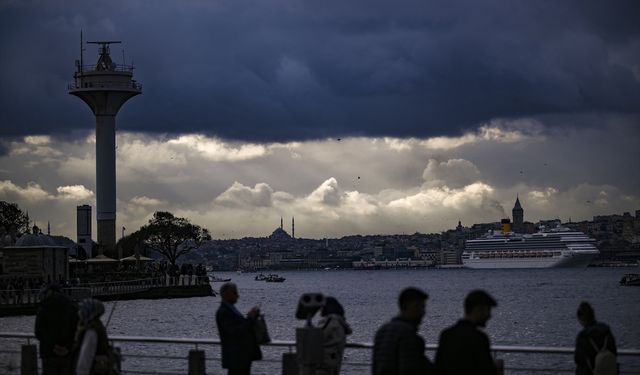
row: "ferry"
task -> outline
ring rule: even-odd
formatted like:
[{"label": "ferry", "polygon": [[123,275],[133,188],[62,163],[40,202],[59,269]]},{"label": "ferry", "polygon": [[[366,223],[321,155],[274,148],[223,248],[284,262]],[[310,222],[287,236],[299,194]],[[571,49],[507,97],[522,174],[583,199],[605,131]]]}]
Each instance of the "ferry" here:
[{"label": "ferry", "polygon": [[492,231],[480,239],[466,240],[465,249],[461,256],[463,265],[468,268],[496,269],[507,268],[542,268],[565,267],[586,267],[599,252],[595,244],[595,240],[583,233],[559,226],[553,229],[532,234],[519,234],[511,232]]}]

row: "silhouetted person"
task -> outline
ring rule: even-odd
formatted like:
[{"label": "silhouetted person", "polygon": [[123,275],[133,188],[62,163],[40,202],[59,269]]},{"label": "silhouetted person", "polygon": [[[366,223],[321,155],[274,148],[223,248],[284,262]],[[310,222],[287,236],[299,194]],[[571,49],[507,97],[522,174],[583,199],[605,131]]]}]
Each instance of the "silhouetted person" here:
[{"label": "silhouetted person", "polygon": [[491,355],[489,338],[480,328],[484,328],[491,317],[491,309],[498,304],[489,294],[481,290],[474,290],[467,295],[464,302],[464,318],[460,320],[454,325],[444,330],[440,336],[438,349],[436,355],[436,366],[439,375],[494,375],[502,373],[503,364],[501,360],[494,361]]},{"label": "silhouetted person", "polygon": [[398,302],[400,310],[400,314],[379,328],[375,335],[373,352],[372,375],[398,375],[429,374],[434,373],[432,364],[425,355],[425,343],[423,338],[416,333],[425,314],[425,308],[428,294],[419,289],[411,287],[403,290],[400,294]]},{"label": "silhouetted person", "polygon": [[255,306],[248,312],[246,317],[241,314],[234,306],[239,297],[237,286],[232,283],[225,283],[220,287],[221,303],[216,314],[216,321],[221,341],[222,355],[222,367],[228,370],[228,375],[245,375],[250,374],[252,361],[262,359],[262,354],[255,338],[254,329],[255,321],[259,314],[259,309]]},{"label": "silhouetted person", "polygon": [[39,342],[39,349],[42,362],[42,375],[68,375],[72,373],[72,358],[71,353],[74,341],[78,319],[77,308],[71,299],[61,292],[59,285],[53,284],[46,287],[43,291],[42,301],[36,317],[35,328],[35,334]]},{"label": "silhouetted person", "polygon": [[[577,311],[577,319],[583,328],[577,336],[574,357],[576,368],[575,375],[592,375],[595,364],[595,358],[598,351],[604,348],[617,356],[617,349],[615,339],[608,325],[596,321],[595,312],[591,305],[587,302],[581,302]],[[615,367],[614,373],[617,373],[617,365]]]},{"label": "silhouetted person", "polygon": [[[105,360],[109,355],[109,344],[106,329],[100,319],[105,311],[104,306],[101,301],[95,299],[87,298],[80,302],[78,308],[78,315],[79,319],[74,350],[74,354],[76,358],[75,371],[75,375],[111,374],[108,370],[114,365]],[[97,371],[99,367],[103,371]]]},{"label": "silhouetted person", "polygon": [[323,364],[318,366],[315,373],[317,375],[338,375],[340,372],[346,340],[346,336],[352,333],[351,328],[346,321],[343,306],[333,297],[327,297],[321,312],[322,319],[319,321],[317,326],[323,330],[323,337],[324,357]]}]

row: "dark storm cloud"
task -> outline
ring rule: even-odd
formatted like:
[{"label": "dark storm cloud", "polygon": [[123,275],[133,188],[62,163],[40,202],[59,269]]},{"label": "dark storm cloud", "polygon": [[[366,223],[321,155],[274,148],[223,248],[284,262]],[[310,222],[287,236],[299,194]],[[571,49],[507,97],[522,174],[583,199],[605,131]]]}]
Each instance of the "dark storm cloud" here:
[{"label": "dark storm cloud", "polygon": [[[47,2],[15,2],[0,6],[2,60],[0,64],[0,119],[3,135],[63,132],[92,127],[92,117],[83,103],[65,93],[66,83],[72,80],[73,62],[78,56],[79,29],[83,27],[86,39],[123,39],[127,62],[136,63],[136,77],[143,85],[143,95],[133,99],[120,111],[118,127],[125,130],[175,133],[200,132],[230,138],[262,141],[318,138],[345,135],[426,136],[452,134],[493,118],[593,112],[635,112],[640,108],[640,27],[640,3],[635,1],[603,2],[514,2],[334,1],[310,2],[273,0],[262,2],[233,1],[207,2],[66,2],[64,6]],[[121,46],[115,46],[111,53],[119,63],[122,59]],[[96,51],[88,46],[85,61],[95,61]]]}]

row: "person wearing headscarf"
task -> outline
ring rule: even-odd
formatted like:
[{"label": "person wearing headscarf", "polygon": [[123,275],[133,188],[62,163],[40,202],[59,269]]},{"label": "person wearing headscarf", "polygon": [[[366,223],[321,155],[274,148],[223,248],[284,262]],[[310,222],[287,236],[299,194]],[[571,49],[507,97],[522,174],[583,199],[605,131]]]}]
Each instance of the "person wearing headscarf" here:
[{"label": "person wearing headscarf", "polygon": [[321,311],[321,319],[318,323],[318,327],[323,330],[324,345],[324,353],[323,364],[316,367],[316,374],[321,375],[336,375],[340,373],[344,350],[346,343],[346,336],[352,333],[352,329],[346,321],[343,306],[333,297],[326,297],[325,304]]},{"label": "person wearing headscarf", "polygon": [[106,329],[100,319],[105,310],[103,304],[98,300],[89,298],[81,301],[78,307],[78,328],[76,336],[76,350],[77,354],[76,371],[75,375],[88,375],[96,373],[94,363],[97,356],[108,356],[109,346]]}]

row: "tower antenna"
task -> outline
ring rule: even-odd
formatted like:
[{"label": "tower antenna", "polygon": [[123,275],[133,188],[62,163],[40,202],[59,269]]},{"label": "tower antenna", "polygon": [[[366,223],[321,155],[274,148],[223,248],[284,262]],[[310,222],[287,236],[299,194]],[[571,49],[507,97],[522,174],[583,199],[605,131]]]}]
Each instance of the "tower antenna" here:
[{"label": "tower antenna", "polygon": [[81,28],[80,43],[80,64],[79,71],[82,72],[83,60],[83,50],[84,52],[83,43],[83,32]]}]

